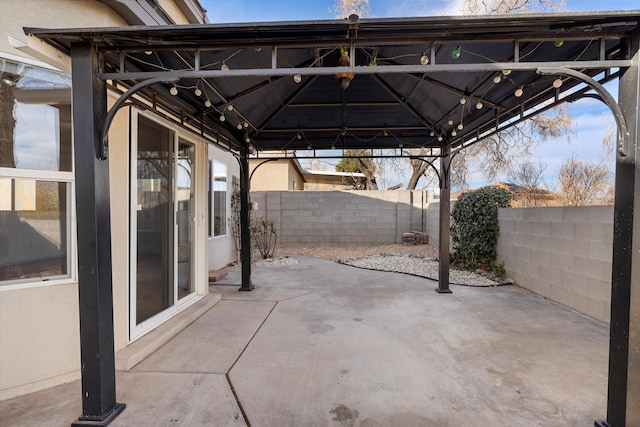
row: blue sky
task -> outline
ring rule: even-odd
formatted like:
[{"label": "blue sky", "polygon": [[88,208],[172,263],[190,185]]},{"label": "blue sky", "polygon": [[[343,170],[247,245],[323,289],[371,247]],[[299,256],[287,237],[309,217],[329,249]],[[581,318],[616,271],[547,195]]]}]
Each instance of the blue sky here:
[{"label": "blue sky", "polygon": [[[569,111],[574,120],[575,125],[573,131],[567,137],[539,142],[535,148],[534,160],[539,159],[547,164],[545,179],[549,187],[554,188],[557,170],[563,160],[573,154],[582,159],[589,160],[598,160],[602,155],[602,138],[616,125],[608,108],[598,101],[586,99],[569,105]],[[334,0],[237,0],[200,0],[212,23],[285,21],[294,20],[312,20],[333,19],[332,7]],[[370,0],[371,13],[369,17],[395,17],[426,16],[459,14],[463,0]],[[598,0],[565,0],[566,12],[640,9],[639,0],[618,0],[608,3]],[[487,184],[483,177],[476,173],[472,177],[469,183],[471,188]],[[406,179],[391,175],[383,180],[381,187],[393,185]],[[613,95],[617,97],[617,86],[613,84],[607,87]],[[608,162],[613,167],[614,158],[609,158]],[[504,176],[498,179],[506,180]]]},{"label": "blue sky", "polygon": [[[333,0],[243,0],[199,0],[207,11],[207,15],[212,23],[231,22],[255,22],[332,19],[333,15],[330,11],[334,3]],[[449,14],[458,14],[463,0],[370,0],[371,12],[369,17],[393,17],[426,16]],[[608,4],[600,0],[565,0],[566,10],[572,12],[582,11],[639,9],[638,0],[616,0],[609,3],[612,7],[604,7]]]}]

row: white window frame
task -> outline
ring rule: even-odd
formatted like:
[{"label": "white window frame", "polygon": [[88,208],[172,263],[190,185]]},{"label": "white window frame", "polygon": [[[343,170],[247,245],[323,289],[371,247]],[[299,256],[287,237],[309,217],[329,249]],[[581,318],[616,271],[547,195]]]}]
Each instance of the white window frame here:
[{"label": "white window frame", "polygon": [[73,172],[46,171],[24,169],[0,168],[0,177],[8,179],[27,179],[37,181],[68,183],[68,190],[66,211],[67,231],[66,235],[67,243],[67,264],[68,274],[63,276],[34,277],[30,278],[4,281],[0,282],[0,291],[13,290],[73,283],[77,282],[77,251],[76,232],[75,197],[75,178]]},{"label": "white window frame", "polygon": [[[225,163],[219,160],[218,161],[210,149],[209,151],[207,165],[208,183],[211,193],[211,202],[208,208],[207,219],[211,232],[208,236],[209,240],[224,238],[229,236],[230,232],[229,215],[230,211],[229,202],[229,197],[230,193],[229,186],[229,166]],[[215,221],[213,213],[215,212],[215,192],[214,188],[215,180],[215,167],[216,163],[219,164],[224,165],[225,169],[226,196],[225,199],[225,222],[224,233],[219,235],[215,235]],[[209,162],[211,162],[211,172],[209,175]]]},{"label": "white window frame", "polygon": [[[132,196],[136,194],[137,178],[137,162],[132,160],[137,151],[138,143],[138,116],[143,116],[147,119],[173,132],[173,143],[176,150],[180,139],[185,140],[194,145],[196,154],[196,168],[200,167],[200,147],[202,140],[179,127],[163,120],[150,112],[133,109],[131,116],[130,150],[129,155],[131,159],[129,163],[130,185],[129,243],[129,344],[148,333],[161,324],[203,297],[206,291],[205,287],[208,283],[202,284],[198,277],[197,271],[199,264],[196,258],[191,261],[195,263],[194,286],[194,292],[181,299],[177,299],[177,268],[174,268],[173,286],[174,290],[174,303],[169,307],[136,325],[136,297],[137,291],[136,274],[137,232],[137,224],[136,220],[137,206]],[[173,252],[174,260],[178,259],[177,245],[174,245]],[[196,194],[199,194],[199,180],[195,177]],[[173,212],[177,211],[178,200],[174,198]],[[174,241],[177,241],[177,229],[174,221]],[[172,190],[175,195],[176,176],[174,175],[173,186]],[[201,245],[197,240],[192,243],[196,248]],[[173,172],[177,175],[177,168]],[[198,228],[195,235],[198,236]],[[196,176],[199,174],[196,169]]]},{"label": "white window frame", "polygon": [[[59,276],[38,277],[10,280],[0,282],[0,292],[21,289],[77,283],[77,262],[76,203],[74,163],[74,141],[72,136],[71,141],[71,165],[72,171],[56,171],[0,167],[0,177],[7,179],[24,179],[62,183],[68,183],[68,189],[66,210],[67,236],[67,274]],[[45,64],[24,58],[2,53],[0,58],[5,58],[12,62],[29,64],[46,70],[59,71]],[[48,105],[45,101],[37,104]],[[71,97],[71,89],[69,89],[69,101]]]}]

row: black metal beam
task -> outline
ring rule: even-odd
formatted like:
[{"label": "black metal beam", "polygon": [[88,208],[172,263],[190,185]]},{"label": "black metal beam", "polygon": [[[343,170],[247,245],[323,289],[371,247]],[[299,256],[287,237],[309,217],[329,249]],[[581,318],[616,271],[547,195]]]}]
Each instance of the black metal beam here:
[{"label": "black metal beam", "polygon": [[596,426],[622,427],[628,425],[640,425],[640,290],[640,218],[635,213],[636,208],[640,209],[640,169],[637,162],[640,152],[638,141],[640,126],[640,115],[638,111],[640,100],[640,74],[639,70],[640,56],[640,32],[636,32],[630,46],[633,66],[621,71],[618,102],[628,125],[627,155],[618,151],[616,161],[612,279],[607,414],[607,421],[596,422]]},{"label": "black metal beam", "polygon": [[126,406],[116,402],[113,311],[111,240],[109,181],[109,161],[97,158],[102,143],[100,134],[107,115],[107,99],[105,83],[97,78],[98,64],[97,50],[91,44],[73,44],[71,53],[72,65],[74,149],[75,165],[77,232],[78,272],[82,389],[82,414],[73,426],[91,425],[96,426],[107,426]]},{"label": "black metal beam", "polygon": [[239,291],[250,291],[255,288],[251,281],[251,251],[250,208],[249,196],[250,186],[249,161],[249,150],[247,144],[243,144],[240,151],[239,161],[240,165],[240,194],[241,246],[241,276],[242,282]]},{"label": "black metal beam", "polygon": [[450,145],[446,145],[443,149],[443,156],[441,157],[440,184],[439,219],[439,278],[438,287],[435,292],[442,293],[452,293],[449,287],[450,249],[450,177],[451,151]]}]

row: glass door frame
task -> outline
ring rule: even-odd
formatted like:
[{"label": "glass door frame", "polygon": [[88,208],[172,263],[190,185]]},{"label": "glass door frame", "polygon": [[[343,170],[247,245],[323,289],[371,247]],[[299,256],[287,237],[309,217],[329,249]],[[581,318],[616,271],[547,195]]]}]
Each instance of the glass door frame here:
[{"label": "glass door frame", "polygon": [[[131,116],[130,137],[130,189],[129,236],[130,240],[129,259],[129,342],[136,340],[204,296],[206,291],[205,275],[197,274],[198,269],[206,262],[207,254],[203,250],[201,223],[199,219],[202,202],[200,197],[203,171],[201,166],[202,148],[197,138],[191,138],[189,134],[149,113],[137,111]],[[173,273],[173,300],[169,307],[137,324],[137,172],[138,164],[137,160],[139,116],[144,116],[146,120],[150,120],[172,132],[173,138],[172,184],[171,195],[173,210],[172,220],[173,230],[172,266],[167,266]],[[190,220],[193,226],[191,247],[190,278],[193,282],[193,292],[182,298],[178,298],[178,228],[177,224],[178,202],[177,192],[178,156],[178,149],[180,141],[192,144],[195,154],[193,168],[195,172],[192,182],[194,189],[194,214]]]}]

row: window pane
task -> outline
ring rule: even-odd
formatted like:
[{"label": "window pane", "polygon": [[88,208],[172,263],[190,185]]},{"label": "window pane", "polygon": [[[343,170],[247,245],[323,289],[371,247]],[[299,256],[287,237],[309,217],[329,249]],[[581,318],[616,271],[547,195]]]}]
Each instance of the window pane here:
[{"label": "window pane", "polygon": [[214,193],[214,236],[226,235],[226,204],[227,182],[227,173],[226,166],[222,163],[214,161],[214,181],[213,185]]},{"label": "window pane", "polygon": [[70,76],[64,74],[29,66],[2,61],[0,65],[0,167],[54,171],[72,171],[71,136]]},{"label": "window pane", "polygon": [[0,182],[2,193],[0,200],[0,281],[10,281],[31,278],[47,278],[59,276],[68,276],[67,235],[68,216],[67,211],[67,200],[70,184],[56,182],[2,178]]}]

